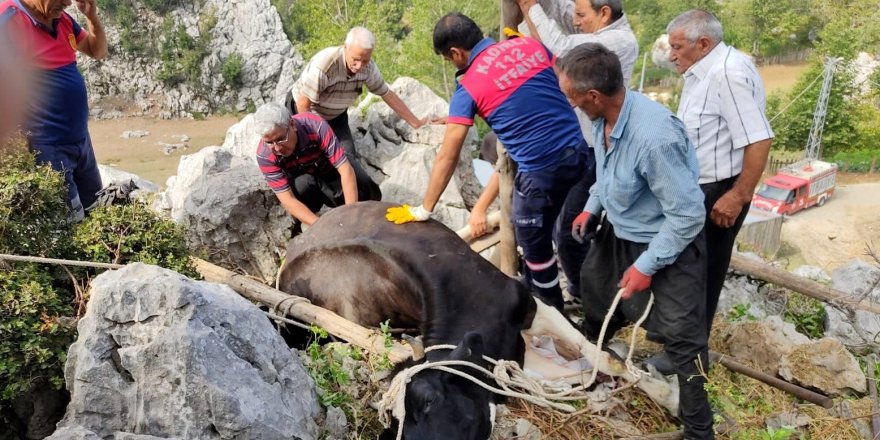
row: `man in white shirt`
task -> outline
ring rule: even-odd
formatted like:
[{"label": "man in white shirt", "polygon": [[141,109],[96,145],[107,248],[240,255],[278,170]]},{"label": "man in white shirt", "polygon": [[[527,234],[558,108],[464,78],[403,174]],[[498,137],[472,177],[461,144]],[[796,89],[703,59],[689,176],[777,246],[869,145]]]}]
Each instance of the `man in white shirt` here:
[{"label": "man in white shirt", "polygon": [[716,17],[704,10],[690,10],[672,20],[667,28],[671,50],[669,58],[685,81],[677,115],[684,122],[690,139],[695,147],[700,168],[699,182],[705,196],[706,218],[705,227],[707,246],[707,322],[710,329],[729,264],[735,238],[748,212],[755,188],[765,167],[774,134],[765,115],[765,93],[761,79],[754,64],[749,57],[724,43],[722,25]]}]

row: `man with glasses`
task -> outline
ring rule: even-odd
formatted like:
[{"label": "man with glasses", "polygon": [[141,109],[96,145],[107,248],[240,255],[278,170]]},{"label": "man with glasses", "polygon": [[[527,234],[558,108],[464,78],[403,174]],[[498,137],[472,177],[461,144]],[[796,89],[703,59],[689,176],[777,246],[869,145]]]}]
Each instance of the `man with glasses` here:
[{"label": "man with glasses", "polygon": [[270,187],[275,193],[283,207],[302,224],[310,225],[318,219],[317,212],[324,206],[335,207],[363,200],[380,200],[381,193],[378,187],[352,158],[348,157],[328,124],[320,116],[310,113],[292,115],[284,105],[273,102],[262,105],[254,115],[254,125],[257,132],[261,134],[261,140],[257,148],[257,162]]}]

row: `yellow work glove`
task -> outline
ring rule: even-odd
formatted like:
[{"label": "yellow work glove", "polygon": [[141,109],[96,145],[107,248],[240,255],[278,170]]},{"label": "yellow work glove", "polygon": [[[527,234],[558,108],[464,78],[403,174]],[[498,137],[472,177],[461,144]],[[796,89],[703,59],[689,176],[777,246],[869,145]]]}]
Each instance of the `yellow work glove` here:
[{"label": "yellow work glove", "polygon": [[405,205],[387,208],[386,217],[387,220],[396,224],[402,224],[417,221],[425,221],[429,219],[431,215],[431,212],[424,209],[421,205],[417,207],[412,207],[408,205],[404,204]]},{"label": "yellow work glove", "polygon": [[525,35],[512,28],[508,27],[504,27],[502,31],[503,33],[506,38],[522,37]]}]

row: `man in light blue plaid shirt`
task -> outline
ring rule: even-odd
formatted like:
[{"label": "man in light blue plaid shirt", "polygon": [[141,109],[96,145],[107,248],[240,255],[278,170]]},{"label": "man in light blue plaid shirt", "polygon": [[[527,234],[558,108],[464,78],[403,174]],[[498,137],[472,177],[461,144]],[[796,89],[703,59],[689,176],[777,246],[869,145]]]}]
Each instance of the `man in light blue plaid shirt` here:
[{"label": "man in light blue plaid shirt", "polygon": [[[679,381],[680,418],[684,425],[685,439],[714,439],[712,414],[704,387],[708,358],[705,304],[706,273],[703,194],[698,184],[699,170],[695,153],[682,122],[666,108],[642,95],[624,88],[619,59],[603,45],[587,43],[574,48],[557,62],[561,87],[573,104],[578,106],[594,121],[593,128],[597,181],[591,189],[585,212],[574,221],[572,234],[579,237],[594,236],[581,272],[581,292],[585,315],[583,329],[588,338],[596,340],[619,286],[623,300],[611,318],[606,335],[607,339],[629,322],[634,322],[641,316],[649,299],[648,290],[654,293],[655,303],[645,324],[650,339],[663,343]],[[606,219],[598,221],[604,209]]]}]

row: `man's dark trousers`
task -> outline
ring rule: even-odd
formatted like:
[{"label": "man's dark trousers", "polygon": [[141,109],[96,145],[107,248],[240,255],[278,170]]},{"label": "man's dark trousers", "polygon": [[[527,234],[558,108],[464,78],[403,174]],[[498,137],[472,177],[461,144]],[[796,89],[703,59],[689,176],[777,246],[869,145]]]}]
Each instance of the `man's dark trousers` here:
[{"label": "man's dark trousers", "polygon": [[[679,383],[679,416],[685,427],[685,439],[714,439],[712,414],[704,386],[706,382],[704,374],[708,371],[708,350],[705,319],[705,287],[706,265],[705,240],[702,233],[685,248],[674,263],[663,268],[652,276],[651,290],[656,299],[645,325],[647,331],[656,334],[673,364]],[[637,243],[617,238],[610,222],[605,219],[592,244],[581,271],[582,302],[585,314],[583,329],[588,339],[596,341],[609,308],[619,288],[618,284],[624,273],[647,248],[648,243]],[[643,312],[649,299],[649,292],[638,292],[629,300],[621,301],[606,330],[606,342],[621,328],[630,322],[636,322]]]},{"label": "man's dark trousers", "polygon": [[704,233],[706,237],[707,253],[707,278],[706,299],[707,335],[711,333],[711,328],[716,311],[720,295],[727,273],[736,237],[750,209],[750,203],[745,204],[733,227],[727,228],[718,227],[710,218],[711,211],[717,200],[732,188],[739,175],[720,181],[700,185],[705,197],[704,202],[707,215],[705,222]]}]

